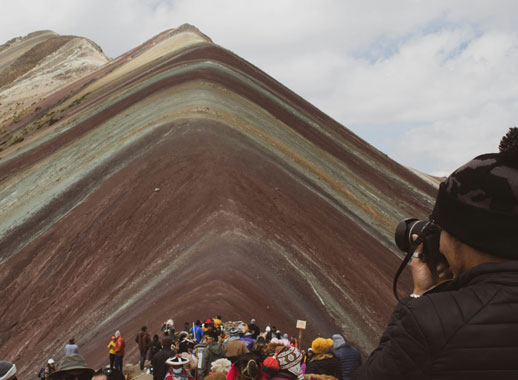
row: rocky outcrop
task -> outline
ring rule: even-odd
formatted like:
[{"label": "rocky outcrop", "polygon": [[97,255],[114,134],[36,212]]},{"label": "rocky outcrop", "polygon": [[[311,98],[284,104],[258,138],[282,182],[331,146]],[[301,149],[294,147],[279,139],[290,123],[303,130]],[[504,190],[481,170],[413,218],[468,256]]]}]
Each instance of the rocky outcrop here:
[{"label": "rocky outcrop", "polygon": [[[35,104],[42,110],[31,118],[21,119],[17,134],[26,129],[31,137],[0,152],[0,287],[3,301],[0,305],[0,357],[13,359],[22,370],[33,372],[47,357],[61,358],[65,342],[73,335],[93,369],[107,363],[106,343],[116,329],[129,338],[127,360],[136,362],[138,354],[132,339],[143,323],[152,332],[157,331],[165,319],[173,317],[177,324],[220,314],[224,320],[247,320],[253,316],[260,325],[272,324],[295,336],[295,320],[307,320],[304,345],[313,337],[340,332],[365,354],[374,347],[395,303],[391,293],[391,279],[401,260],[391,239],[397,222],[408,216],[426,217],[436,192],[433,185],[396,163],[250,63],[219,46],[190,25],[167,31]],[[402,290],[410,284],[403,277]]]}]

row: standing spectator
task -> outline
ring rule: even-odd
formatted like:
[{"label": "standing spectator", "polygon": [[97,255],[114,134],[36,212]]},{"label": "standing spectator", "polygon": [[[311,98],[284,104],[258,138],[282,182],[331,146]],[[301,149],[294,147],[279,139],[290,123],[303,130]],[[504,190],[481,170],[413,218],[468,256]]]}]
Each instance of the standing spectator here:
[{"label": "standing spectator", "polygon": [[198,380],[201,380],[208,375],[211,368],[211,364],[215,361],[219,359],[225,358],[225,351],[222,344],[215,340],[215,336],[207,336],[207,342],[208,344],[203,354],[201,367],[199,375]]},{"label": "standing spectator", "polygon": [[245,342],[240,340],[240,330],[235,328],[230,331],[230,337],[226,345],[225,350],[225,356],[233,363],[235,363],[239,356],[249,352],[246,346]]},{"label": "standing spectator", "polygon": [[163,335],[170,337],[174,342],[174,334],[175,332],[174,323],[173,319],[168,319],[163,325],[161,329],[161,331],[165,334]]},{"label": "standing spectator", "polygon": [[196,320],[195,324],[190,330],[190,332],[192,336],[195,343],[201,343],[202,337],[204,333],[202,328],[201,326],[201,322],[200,320]]},{"label": "standing spectator", "polygon": [[216,330],[219,330],[222,324],[222,317],[219,315],[214,318],[213,319],[214,326]]},{"label": "standing spectator", "polygon": [[48,360],[47,365],[45,368],[44,373],[44,379],[47,380],[48,380],[50,374],[56,371],[55,362],[52,358]]},{"label": "standing spectator", "polygon": [[114,369],[114,363],[116,355],[116,350],[115,352],[117,337],[114,335],[112,335],[111,340],[108,345],[107,347],[109,350],[109,356],[110,368]]},{"label": "standing spectator", "polygon": [[153,360],[154,355],[159,352],[162,348],[162,346],[159,340],[159,336],[156,334],[155,334],[151,342],[149,353],[149,359],[151,363]]},{"label": "standing spectator", "polygon": [[149,333],[147,333],[147,326],[143,325],[145,326],[142,326],[141,330],[137,335],[135,340],[138,345],[140,354],[140,369],[144,371],[144,366],[147,354],[151,341],[151,339]]},{"label": "standing spectator", "polygon": [[306,374],[320,374],[332,376],[339,380],[342,380],[342,371],[341,364],[338,358],[336,358],[330,350],[333,344],[333,339],[316,338],[312,343],[312,350],[314,354],[306,368]]},{"label": "standing spectator", "polygon": [[167,359],[175,355],[177,353],[174,351],[172,351],[172,341],[170,337],[166,337],[162,339],[162,348],[159,352],[155,354],[152,360],[153,374],[153,380],[164,380],[165,377],[169,368],[169,367],[165,362]]},{"label": "standing spectator", "polygon": [[65,355],[67,355],[78,354],[79,352],[78,346],[75,342],[75,338],[71,338],[69,341],[69,343],[65,345]]},{"label": "standing spectator", "polygon": [[342,380],[351,380],[353,374],[356,370],[361,364],[361,356],[359,352],[354,348],[347,344],[343,336],[339,334],[335,334],[332,336],[334,352],[335,356],[339,359],[341,363],[342,373]]},{"label": "standing spectator", "polygon": [[248,324],[248,330],[252,331],[253,332],[252,337],[255,341],[260,333],[260,329],[256,323],[256,321],[253,317],[250,322],[250,324]]},{"label": "standing spectator", "polygon": [[125,342],[119,330],[117,330],[115,334],[115,335],[117,339],[115,349],[115,360],[114,364],[115,368],[121,371],[123,370],[123,359],[125,352]]},{"label": "standing spectator", "polygon": [[15,380],[16,378],[16,368],[15,364],[7,361],[0,361],[0,380]]}]

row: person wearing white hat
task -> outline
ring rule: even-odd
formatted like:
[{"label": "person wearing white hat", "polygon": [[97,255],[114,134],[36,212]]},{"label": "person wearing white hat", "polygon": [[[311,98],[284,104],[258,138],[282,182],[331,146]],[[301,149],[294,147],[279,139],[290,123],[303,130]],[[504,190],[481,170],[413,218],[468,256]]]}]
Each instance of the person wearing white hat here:
[{"label": "person wearing white hat", "polygon": [[168,371],[164,380],[187,380],[194,379],[190,373],[183,367],[190,361],[179,356],[174,356],[176,357],[171,357],[166,360],[165,363],[170,366]]},{"label": "person wearing white hat", "polygon": [[0,380],[16,380],[16,368],[15,364],[8,361],[0,360]]},{"label": "person wearing white hat", "polygon": [[50,374],[56,371],[57,370],[55,366],[55,362],[52,358],[48,360],[47,365],[45,368],[44,373],[44,379],[47,380],[48,380]]}]

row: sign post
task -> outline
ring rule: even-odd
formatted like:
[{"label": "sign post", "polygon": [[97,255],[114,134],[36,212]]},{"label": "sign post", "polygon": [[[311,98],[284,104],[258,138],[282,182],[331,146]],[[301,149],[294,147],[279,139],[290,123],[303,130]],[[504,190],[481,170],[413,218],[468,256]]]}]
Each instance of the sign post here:
[{"label": "sign post", "polygon": [[299,336],[297,344],[297,348],[301,349],[303,329],[306,329],[306,321],[301,320],[297,320],[296,328],[299,329]]}]

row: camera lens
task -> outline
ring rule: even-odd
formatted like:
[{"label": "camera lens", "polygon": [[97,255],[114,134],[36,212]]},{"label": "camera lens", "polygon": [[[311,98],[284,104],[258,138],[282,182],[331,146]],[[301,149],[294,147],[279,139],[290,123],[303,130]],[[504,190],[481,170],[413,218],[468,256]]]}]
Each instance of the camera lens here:
[{"label": "camera lens", "polygon": [[395,242],[397,246],[401,251],[408,252],[413,240],[411,235],[415,234],[419,235],[426,227],[431,222],[420,220],[415,218],[412,218],[401,221],[398,225],[395,232]]}]

